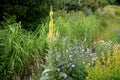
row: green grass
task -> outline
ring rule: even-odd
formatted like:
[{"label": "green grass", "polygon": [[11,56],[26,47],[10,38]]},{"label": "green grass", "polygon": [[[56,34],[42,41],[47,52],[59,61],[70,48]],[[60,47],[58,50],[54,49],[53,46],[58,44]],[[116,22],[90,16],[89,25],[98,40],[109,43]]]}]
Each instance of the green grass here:
[{"label": "green grass", "polygon": [[[1,51],[0,55],[1,59],[0,63],[2,66],[0,68],[0,74],[1,72],[0,78],[6,80],[10,79],[14,79],[17,76],[19,76],[20,79],[22,79],[22,75],[24,79],[25,77],[24,73],[25,74],[26,74],[30,76],[31,76],[33,71],[34,73],[36,69],[37,72],[37,67],[38,69],[40,62],[38,65],[38,61],[43,59],[44,58],[39,58],[45,54],[42,52],[46,51],[42,48],[44,48],[46,43],[45,40],[44,36],[46,35],[41,35],[45,33],[43,33],[44,28],[40,30],[43,31],[43,32],[37,31],[37,33],[34,32],[34,33],[29,32],[22,29],[21,28],[21,24],[19,23],[14,23],[7,26],[9,27],[4,30],[1,30],[1,44],[0,42],[1,46],[3,43],[3,49]],[[26,71],[26,73],[23,72]]]}]

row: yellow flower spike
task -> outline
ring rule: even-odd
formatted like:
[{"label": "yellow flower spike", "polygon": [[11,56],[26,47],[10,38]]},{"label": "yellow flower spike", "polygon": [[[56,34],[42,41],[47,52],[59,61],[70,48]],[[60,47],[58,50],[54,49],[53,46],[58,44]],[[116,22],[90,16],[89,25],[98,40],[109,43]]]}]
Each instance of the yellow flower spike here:
[{"label": "yellow flower spike", "polygon": [[58,38],[59,35],[58,30],[55,32],[54,27],[53,17],[53,13],[52,6],[50,8],[50,16],[49,29],[49,33],[47,35],[47,42],[50,44],[54,43],[55,40],[53,39]]},{"label": "yellow flower spike", "polygon": [[53,14],[52,7],[50,7],[50,16],[49,29],[49,33],[47,35],[47,42],[50,44],[54,42],[54,27],[53,18]]},{"label": "yellow flower spike", "polygon": [[50,5],[50,17],[54,16],[53,15],[52,5],[51,7]]}]

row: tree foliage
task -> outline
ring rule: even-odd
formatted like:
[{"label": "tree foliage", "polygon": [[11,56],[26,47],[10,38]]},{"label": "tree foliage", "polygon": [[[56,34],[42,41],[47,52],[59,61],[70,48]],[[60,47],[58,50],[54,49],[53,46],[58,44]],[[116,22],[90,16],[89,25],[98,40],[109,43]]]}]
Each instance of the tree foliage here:
[{"label": "tree foliage", "polygon": [[16,16],[16,17],[15,21],[20,22],[18,21],[22,21],[22,26],[23,24],[24,28],[30,30],[28,29],[32,29],[36,28],[32,26],[37,26],[37,24],[41,23],[42,19],[48,15],[49,9],[48,10],[49,6],[47,4],[47,0],[3,0],[0,4],[0,8],[1,12],[0,15],[1,13],[0,17],[0,21],[3,21],[9,18],[11,17],[9,16]]}]

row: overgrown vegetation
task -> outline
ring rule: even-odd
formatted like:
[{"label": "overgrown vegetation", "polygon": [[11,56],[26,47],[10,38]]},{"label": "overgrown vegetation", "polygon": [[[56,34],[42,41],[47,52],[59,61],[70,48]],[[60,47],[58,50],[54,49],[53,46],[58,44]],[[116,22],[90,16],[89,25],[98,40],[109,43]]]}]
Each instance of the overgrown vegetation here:
[{"label": "overgrown vegetation", "polygon": [[[3,8],[1,19],[0,34],[0,80],[98,80],[102,79],[103,80],[107,79],[111,80],[119,80],[120,69],[119,65],[120,45],[120,22],[119,24],[120,16],[120,7],[118,6],[106,5],[109,4],[115,4],[116,0],[84,0],[80,0],[81,4],[77,6],[75,5],[78,1],[73,1],[69,3],[70,0],[63,0],[59,1],[49,0],[44,1],[32,0],[23,2],[21,1],[12,1],[10,2],[6,0],[2,2],[6,5],[1,5]],[[50,16],[46,17],[41,16],[47,16],[50,11]],[[48,10],[50,5],[54,6]],[[81,7],[79,12],[79,8],[76,9],[76,7]],[[93,4],[97,4],[94,7]],[[70,9],[67,12],[66,9]],[[90,7],[88,10],[88,5]],[[8,6],[8,8],[4,7]]]}]

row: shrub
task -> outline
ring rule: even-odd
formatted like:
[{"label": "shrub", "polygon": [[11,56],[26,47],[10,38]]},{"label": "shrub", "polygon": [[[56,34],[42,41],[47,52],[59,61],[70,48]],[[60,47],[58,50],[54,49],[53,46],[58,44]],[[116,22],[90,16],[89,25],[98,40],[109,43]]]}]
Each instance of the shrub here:
[{"label": "shrub", "polygon": [[119,74],[120,76],[120,66],[119,68],[120,64],[119,62],[120,56],[120,52],[119,47],[120,49],[119,45],[115,45],[114,47],[114,51],[111,53],[109,50],[106,54],[103,52],[101,53],[101,57],[97,58],[96,62],[95,60],[95,65],[91,67],[89,66],[86,67],[87,71],[88,71],[88,75],[86,79],[89,80],[107,80],[105,79],[112,80],[119,80],[120,79]]}]

